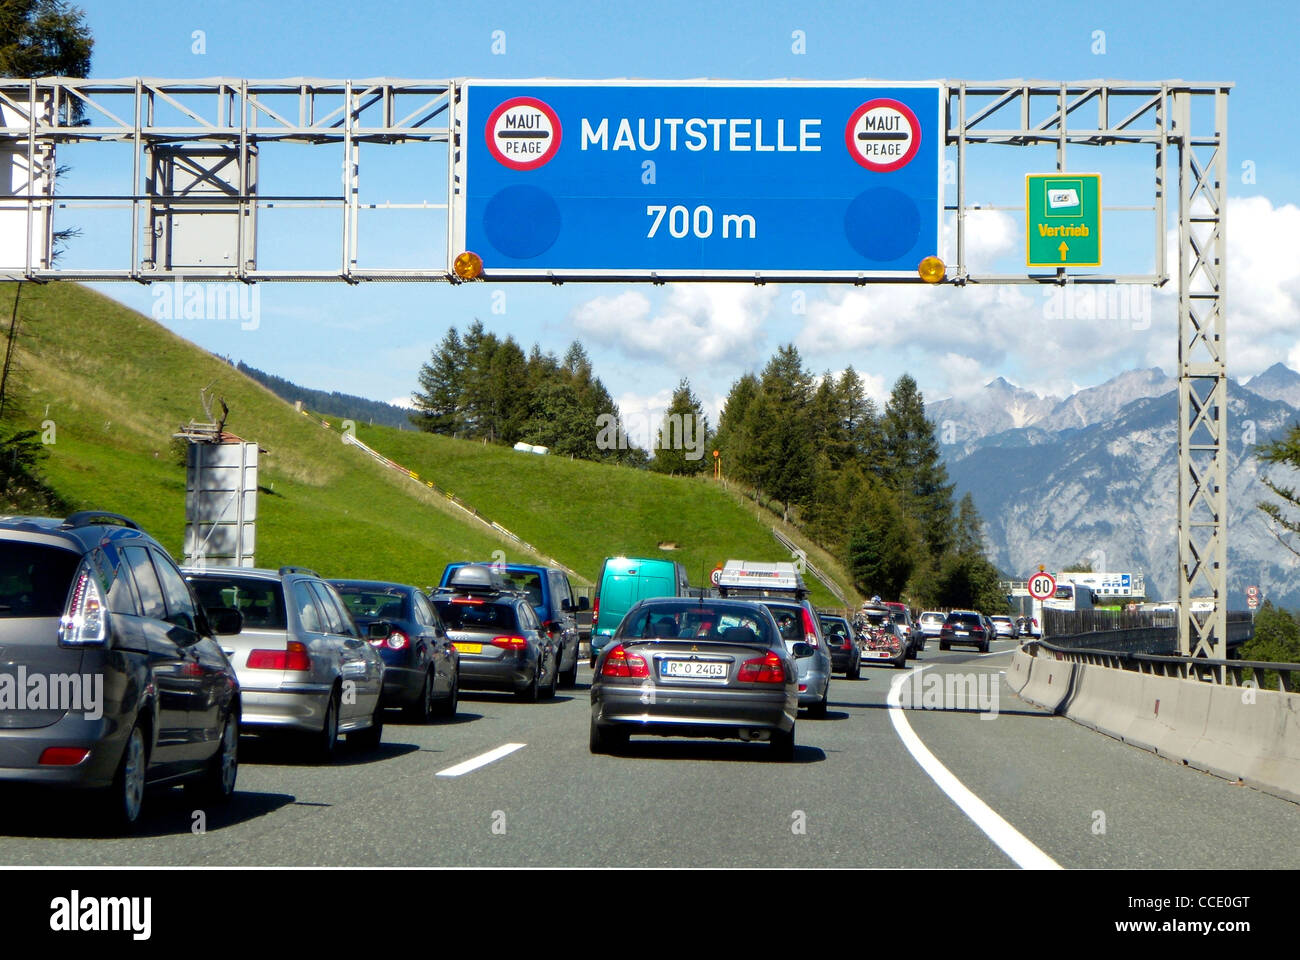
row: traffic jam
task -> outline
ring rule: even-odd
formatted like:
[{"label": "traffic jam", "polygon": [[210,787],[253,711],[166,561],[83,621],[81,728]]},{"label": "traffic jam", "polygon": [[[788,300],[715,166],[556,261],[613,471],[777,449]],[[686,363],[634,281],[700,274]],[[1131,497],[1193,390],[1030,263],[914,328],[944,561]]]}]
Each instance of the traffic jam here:
[{"label": "traffic jam", "polygon": [[[387,719],[425,725],[456,718],[462,691],[502,691],[527,704],[578,686],[579,666],[591,668],[589,746],[592,754],[618,754],[634,736],[729,739],[762,743],[771,761],[794,760],[799,717],[826,718],[833,676],[859,681],[864,667],[902,668],[931,642],[986,652],[1001,628],[977,611],[923,611],[917,620],[906,604],[873,599],[855,611],[817,609],[795,564],[726,561],[707,587],[692,587],[681,562],[620,556],[605,559],[590,605],[557,567],[497,562],[448,563],[432,590],[384,580],[330,579],[302,566],[272,569],[176,565],[163,547],[126,516],[87,510],[64,519],[0,518],[0,718],[0,786],[88,789],[107,823],[127,831],[142,819],[147,787],[181,784],[207,801],[227,802],[235,791],[241,740],[264,739],[295,761],[331,763],[344,743],[368,751],[380,747]],[[578,625],[590,615],[589,641]]]}]

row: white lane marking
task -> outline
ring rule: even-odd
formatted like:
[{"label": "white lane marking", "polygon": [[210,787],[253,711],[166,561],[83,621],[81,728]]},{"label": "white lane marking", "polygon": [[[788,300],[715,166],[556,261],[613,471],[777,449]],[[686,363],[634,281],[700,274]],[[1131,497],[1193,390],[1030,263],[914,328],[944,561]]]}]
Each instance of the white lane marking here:
[{"label": "white lane marking", "polygon": [[[892,682],[887,699],[890,717],[898,736],[913,758],[949,798],[1009,857],[1022,869],[1062,869],[1060,865],[1025,837],[955,777],[929,750],[912,729],[901,706],[900,689],[909,676],[906,672]],[[917,673],[927,668],[922,666]]]},{"label": "white lane marking", "polygon": [[527,745],[522,743],[507,743],[490,751],[438,772],[436,775],[442,777],[456,777],[473,771],[508,755]]}]

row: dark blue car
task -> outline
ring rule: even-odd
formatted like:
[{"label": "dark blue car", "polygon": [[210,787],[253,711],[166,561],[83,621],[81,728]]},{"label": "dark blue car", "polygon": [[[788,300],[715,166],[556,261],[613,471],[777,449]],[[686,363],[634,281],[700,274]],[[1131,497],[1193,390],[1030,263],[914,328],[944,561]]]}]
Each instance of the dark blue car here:
[{"label": "dark blue car", "polygon": [[[580,610],[587,609],[587,598],[583,597],[575,603],[569,579],[562,570],[538,565],[488,563],[502,579],[506,588],[525,593],[546,634],[559,650],[559,685],[568,688],[575,686],[578,667],[580,638],[575,614]],[[463,561],[446,565],[439,586],[447,587],[456,569],[469,565]]]},{"label": "dark blue car", "polygon": [[422,591],[413,586],[379,581],[331,580],[364,635],[372,634],[371,625],[382,621],[389,628],[384,638],[372,636],[370,642],[379,652],[385,665],[381,706],[400,707],[413,722],[429,722],[433,717],[453,717],[457,711],[459,690],[459,659],[435,608]]}]

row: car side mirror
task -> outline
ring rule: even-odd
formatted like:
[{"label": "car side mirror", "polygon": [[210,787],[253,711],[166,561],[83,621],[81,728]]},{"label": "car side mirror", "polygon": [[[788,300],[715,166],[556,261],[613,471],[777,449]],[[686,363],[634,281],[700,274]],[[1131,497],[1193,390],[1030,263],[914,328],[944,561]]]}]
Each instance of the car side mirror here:
[{"label": "car side mirror", "polygon": [[368,640],[382,640],[387,638],[392,632],[392,625],[386,621],[379,620],[371,622],[368,626],[366,632]]},{"label": "car side mirror", "polygon": [[584,596],[578,598],[578,611],[585,611],[590,609],[590,602],[588,597]]},{"label": "car side mirror", "polygon": [[803,642],[798,642],[793,645],[792,652],[793,656],[797,659],[809,658],[815,656],[815,648],[810,644]]},{"label": "car side mirror", "polygon": [[215,634],[221,636],[236,635],[241,633],[244,619],[240,610],[232,608],[221,608],[214,611],[206,611],[211,625]]},{"label": "car side mirror", "polygon": [[571,599],[566,598],[561,601],[561,608],[562,612],[572,612],[574,608]]}]

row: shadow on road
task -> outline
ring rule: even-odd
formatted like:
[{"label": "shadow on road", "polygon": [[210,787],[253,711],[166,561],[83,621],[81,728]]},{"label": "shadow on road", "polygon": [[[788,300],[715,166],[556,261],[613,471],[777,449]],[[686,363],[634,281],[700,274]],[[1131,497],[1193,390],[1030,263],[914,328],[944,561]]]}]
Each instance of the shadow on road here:
[{"label": "shadow on road", "polygon": [[[765,743],[749,743],[725,741],[712,741],[641,739],[634,738],[614,756],[623,759],[655,759],[685,761],[709,761],[759,763],[771,762],[769,755],[770,747]],[[826,754],[821,748],[796,744],[794,764],[803,764],[820,762],[826,759]]]},{"label": "shadow on road", "polygon": [[93,797],[83,792],[57,793],[32,790],[0,799],[1,835],[9,837],[71,839],[189,835],[195,833],[196,811],[202,811],[204,832],[212,832],[262,817],[295,802],[295,797],[288,794],[241,792],[238,787],[228,805],[215,805],[195,799],[179,787],[151,787],[146,792],[141,820],[133,830],[125,833],[111,829],[91,813],[88,803]]},{"label": "shadow on road", "polygon": [[453,717],[438,717],[427,723],[423,723],[417,720],[409,720],[404,718],[399,714],[394,714],[393,719],[385,718],[385,731],[395,728],[412,729],[434,729],[468,723],[482,719],[482,714],[464,712],[459,709]]},{"label": "shadow on road", "polygon": [[[418,745],[385,741],[372,750],[345,741],[339,745],[335,757],[329,760],[320,760],[312,756],[311,746],[276,737],[243,737],[239,742],[239,764],[261,764],[287,766],[347,766],[378,762],[418,750]],[[389,729],[385,724],[386,736],[390,736]]]}]

